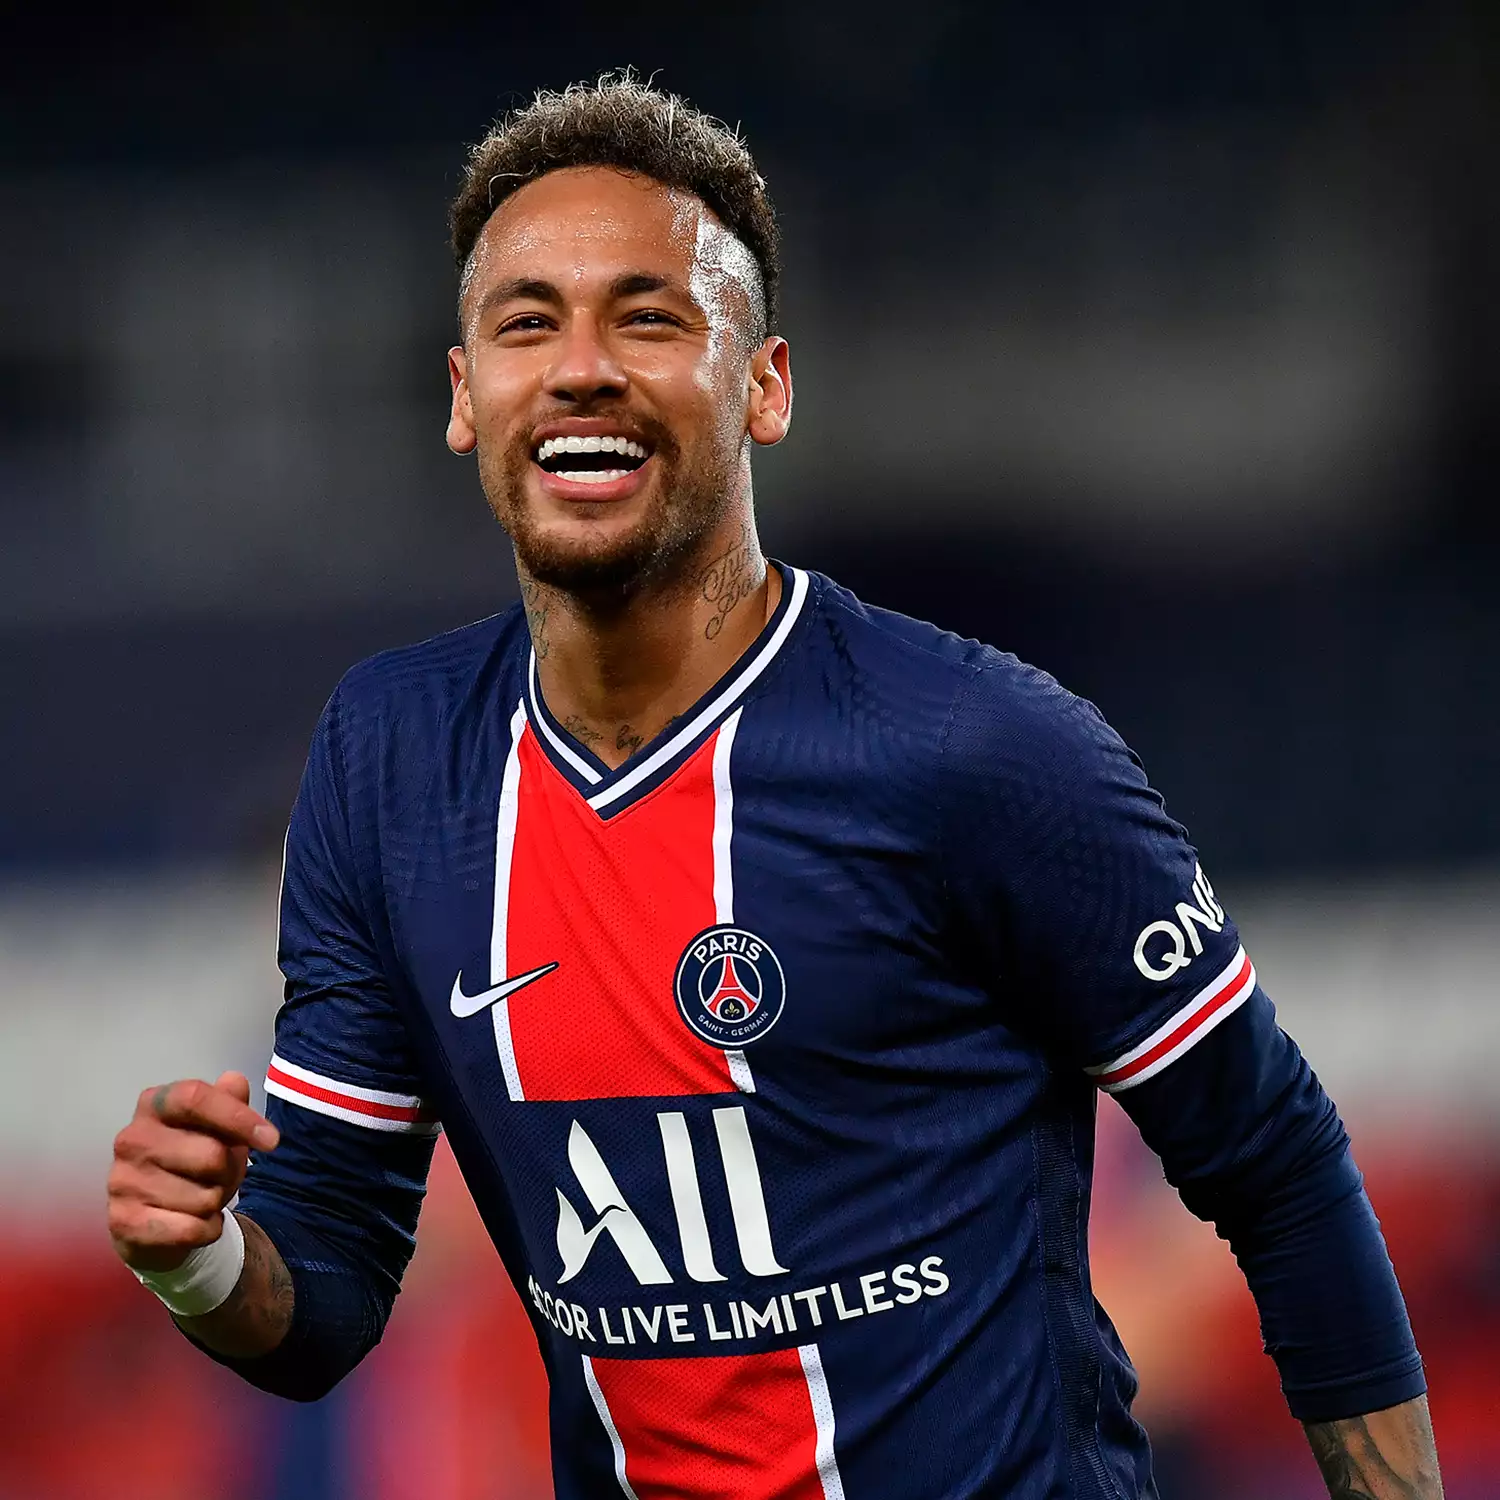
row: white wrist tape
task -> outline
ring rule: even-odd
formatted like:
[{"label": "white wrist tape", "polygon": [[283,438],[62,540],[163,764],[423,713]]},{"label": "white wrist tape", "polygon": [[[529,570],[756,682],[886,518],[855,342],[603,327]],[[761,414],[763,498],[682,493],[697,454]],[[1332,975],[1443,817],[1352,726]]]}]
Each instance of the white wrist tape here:
[{"label": "white wrist tape", "polygon": [[224,1303],[238,1282],[244,1266],[245,1248],[243,1232],[234,1214],[225,1209],[223,1232],[215,1242],[192,1250],[181,1265],[170,1271],[134,1271],[135,1276],[160,1299],[178,1317],[197,1317],[212,1311]]}]

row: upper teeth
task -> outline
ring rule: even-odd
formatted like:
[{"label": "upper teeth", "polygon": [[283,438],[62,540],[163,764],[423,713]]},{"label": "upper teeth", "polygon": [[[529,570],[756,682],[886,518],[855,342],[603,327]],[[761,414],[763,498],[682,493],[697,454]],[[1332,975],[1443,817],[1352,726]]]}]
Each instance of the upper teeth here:
[{"label": "upper teeth", "polygon": [[536,457],[540,461],[562,453],[578,454],[583,453],[614,452],[642,460],[648,456],[647,451],[641,444],[622,436],[566,436],[546,440],[540,445]]}]

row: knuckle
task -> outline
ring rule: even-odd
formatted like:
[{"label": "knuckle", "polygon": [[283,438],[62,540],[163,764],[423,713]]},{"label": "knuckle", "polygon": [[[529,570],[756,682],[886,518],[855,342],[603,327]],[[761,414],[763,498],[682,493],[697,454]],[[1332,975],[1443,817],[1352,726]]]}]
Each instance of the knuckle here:
[{"label": "knuckle", "polygon": [[134,1163],[143,1160],[149,1153],[149,1140],[145,1130],[133,1124],[127,1127],[116,1136],[114,1144],[114,1156],[120,1161]]},{"label": "knuckle", "polygon": [[184,1181],[179,1188],[178,1199],[184,1212],[200,1217],[212,1212],[217,1195],[217,1189],[194,1182]]},{"label": "knuckle", "polygon": [[134,1207],[116,1199],[112,1199],[109,1204],[107,1218],[110,1233],[115,1238],[123,1240],[133,1239],[139,1220],[138,1212]]},{"label": "knuckle", "polygon": [[210,1244],[217,1238],[220,1228],[213,1214],[193,1215],[191,1226],[175,1237],[175,1242],[196,1247]]},{"label": "knuckle", "polygon": [[175,1102],[179,1108],[191,1111],[199,1110],[205,1102],[209,1092],[209,1087],[200,1080],[190,1080],[173,1086]]},{"label": "knuckle", "polygon": [[164,1217],[161,1210],[147,1210],[140,1232],[140,1236],[142,1240],[156,1246],[167,1246],[183,1243],[187,1237],[180,1232],[172,1221]]},{"label": "knuckle", "polygon": [[173,1107],[176,1089],[176,1084],[164,1083],[146,1091],[140,1113],[141,1117],[147,1120],[164,1120]]},{"label": "knuckle", "polygon": [[217,1142],[204,1136],[199,1146],[185,1163],[185,1170],[197,1179],[222,1179],[226,1169],[226,1155],[223,1147]]}]

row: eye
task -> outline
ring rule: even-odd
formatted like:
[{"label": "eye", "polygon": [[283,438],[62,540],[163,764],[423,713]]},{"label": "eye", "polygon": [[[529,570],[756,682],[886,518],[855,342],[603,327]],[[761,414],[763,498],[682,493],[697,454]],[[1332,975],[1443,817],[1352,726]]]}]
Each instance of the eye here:
[{"label": "eye", "polygon": [[647,308],[632,312],[626,319],[628,325],[668,327],[680,326],[678,319],[659,309]]},{"label": "eye", "polygon": [[543,315],[535,313],[517,314],[502,323],[497,330],[497,334],[543,332],[550,326],[547,318]]}]

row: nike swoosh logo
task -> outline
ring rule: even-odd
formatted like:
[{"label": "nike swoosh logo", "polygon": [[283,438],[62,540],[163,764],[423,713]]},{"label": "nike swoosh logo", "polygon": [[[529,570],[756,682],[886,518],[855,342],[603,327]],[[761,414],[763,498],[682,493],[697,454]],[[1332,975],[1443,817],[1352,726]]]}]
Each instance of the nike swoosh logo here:
[{"label": "nike swoosh logo", "polygon": [[524,987],[549,974],[559,967],[558,962],[554,961],[526,973],[514,977],[472,996],[465,994],[462,989],[462,971],[456,976],[450,999],[450,1008],[453,1015],[459,1018],[470,1017],[506,998]]}]

